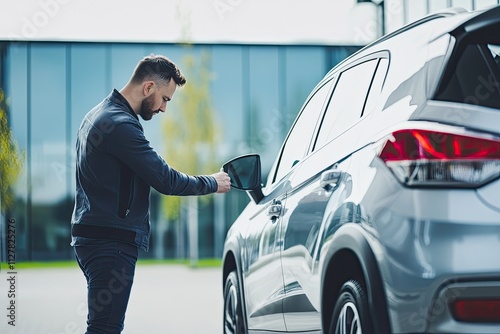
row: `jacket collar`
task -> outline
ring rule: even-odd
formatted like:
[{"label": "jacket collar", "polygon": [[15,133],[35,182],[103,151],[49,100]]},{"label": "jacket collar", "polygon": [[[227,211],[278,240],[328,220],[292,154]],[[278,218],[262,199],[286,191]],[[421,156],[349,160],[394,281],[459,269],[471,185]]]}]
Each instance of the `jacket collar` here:
[{"label": "jacket collar", "polygon": [[114,89],[113,90],[109,97],[110,101],[111,101],[124,107],[124,109],[132,115],[138,120],[138,116],[134,111],[127,100],[123,96],[118,90]]}]

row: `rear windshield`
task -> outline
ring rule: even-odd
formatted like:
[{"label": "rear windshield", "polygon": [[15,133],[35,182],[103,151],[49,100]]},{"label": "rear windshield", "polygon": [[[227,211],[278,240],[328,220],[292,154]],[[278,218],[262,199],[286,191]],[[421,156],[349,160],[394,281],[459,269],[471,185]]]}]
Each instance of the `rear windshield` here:
[{"label": "rear windshield", "polygon": [[500,42],[499,38],[500,30],[500,26],[492,26],[487,29],[469,36],[459,45],[455,49],[450,59],[449,65],[445,72],[441,86],[436,96],[436,100],[441,100],[471,104],[500,109]]}]

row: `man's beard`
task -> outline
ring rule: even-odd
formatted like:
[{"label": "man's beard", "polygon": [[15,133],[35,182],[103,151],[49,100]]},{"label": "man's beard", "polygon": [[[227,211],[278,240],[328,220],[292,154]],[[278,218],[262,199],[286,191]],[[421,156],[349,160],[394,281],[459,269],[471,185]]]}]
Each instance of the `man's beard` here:
[{"label": "man's beard", "polygon": [[154,93],[143,100],[141,104],[140,115],[142,119],[147,121],[152,119],[150,118],[152,118],[154,114],[158,112],[158,110],[153,110],[154,98]]}]

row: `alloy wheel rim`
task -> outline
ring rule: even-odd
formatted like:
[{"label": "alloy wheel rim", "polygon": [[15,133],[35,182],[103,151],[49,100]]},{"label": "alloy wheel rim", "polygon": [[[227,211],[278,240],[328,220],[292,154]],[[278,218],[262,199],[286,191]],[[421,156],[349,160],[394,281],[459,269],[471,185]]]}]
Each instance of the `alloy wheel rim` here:
[{"label": "alloy wheel rim", "polygon": [[353,302],[348,302],[343,306],[338,318],[337,324],[335,332],[337,334],[362,334],[362,331],[360,319],[358,311],[356,307]]},{"label": "alloy wheel rim", "polygon": [[225,312],[224,320],[225,334],[232,334],[236,333],[237,327],[237,308],[238,304],[237,300],[236,289],[234,285],[230,287],[225,300],[225,308],[224,312]]}]

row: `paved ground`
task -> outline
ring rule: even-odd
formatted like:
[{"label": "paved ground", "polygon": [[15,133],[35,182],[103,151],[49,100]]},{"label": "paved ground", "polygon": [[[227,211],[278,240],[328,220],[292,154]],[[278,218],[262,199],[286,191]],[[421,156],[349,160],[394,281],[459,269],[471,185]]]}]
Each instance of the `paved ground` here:
[{"label": "paved ground", "polygon": [[[193,334],[222,333],[222,297],[221,270],[217,268],[208,268],[195,269],[179,265],[139,265],[136,269],[136,276],[128,308],[123,334]],[[15,293],[15,327],[8,325],[10,301],[9,294],[11,276],[4,269],[0,273],[0,334],[81,334],[85,333],[86,303],[86,284],[83,276],[78,268],[66,268],[64,269],[21,269],[17,271]]]}]

